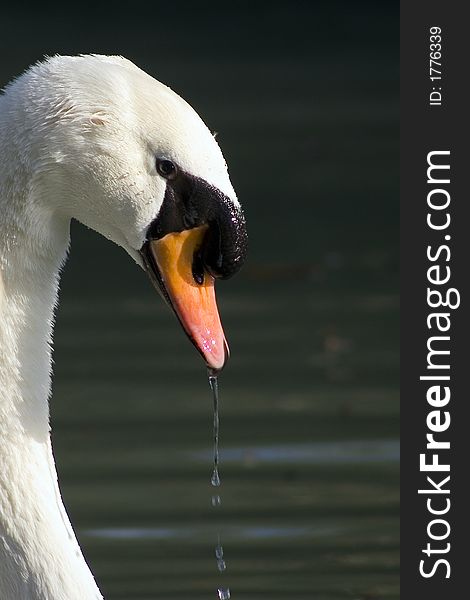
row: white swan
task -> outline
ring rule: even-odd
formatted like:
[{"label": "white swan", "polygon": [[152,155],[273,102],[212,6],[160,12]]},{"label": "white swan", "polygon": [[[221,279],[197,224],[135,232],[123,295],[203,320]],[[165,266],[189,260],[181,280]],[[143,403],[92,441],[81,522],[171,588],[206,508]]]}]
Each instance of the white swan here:
[{"label": "white swan", "polygon": [[227,277],[237,270],[243,261],[246,239],[243,215],[228,176],[226,165],[219,147],[199,116],[185,101],[124,58],[95,56],[54,57],[34,66],[6,88],[0,99],[0,600],[88,600],[102,597],[79,547],[61,499],[50,441],[48,399],[50,388],[52,324],[60,270],[66,258],[69,241],[69,226],[72,216],[121,246],[147,271],[175,313],[210,368],[222,368],[227,347],[215,305],[212,277]]}]

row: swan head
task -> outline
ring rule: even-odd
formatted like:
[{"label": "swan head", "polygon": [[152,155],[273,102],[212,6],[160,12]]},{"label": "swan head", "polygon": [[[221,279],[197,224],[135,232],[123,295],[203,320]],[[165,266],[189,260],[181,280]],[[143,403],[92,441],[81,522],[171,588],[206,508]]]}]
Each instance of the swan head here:
[{"label": "swan head", "polygon": [[122,247],[147,271],[158,290],[175,312],[184,329],[211,369],[221,369],[229,353],[215,303],[214,282],[216,278],[227,278],[237,272],[245,258],[247,237],[244,216],[229,178],[226,164],[218,143],[197,113],[181,97],[124,58],[89,55],[76,57],[55,56],[35,65],[6,89],[5,97],[16,98],[14,116],[18,119],[18,129],[27,135],[28,161],[37,204],[49,211],[76,219]]}]

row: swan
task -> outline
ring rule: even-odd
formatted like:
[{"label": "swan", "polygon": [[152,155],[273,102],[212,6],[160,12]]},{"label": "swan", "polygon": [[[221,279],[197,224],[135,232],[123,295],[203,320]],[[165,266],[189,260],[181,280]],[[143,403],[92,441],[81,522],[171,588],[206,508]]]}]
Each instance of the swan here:
[{"label": "swan", "polygon": [[51,383],[51,356],[53,324],[60,274],[68,253],[70,220],[75,218],[120,246],[144,269],[211,370],[221,370],[229,353],[215,302],[214,281],[232,276],[242,265],[246,250],[246,229],[244,215],[229,178],[226,164],[217,141],[195,111],[177,94],[126,59],[118,56],[85,55],[50,57],[34,65],[6,87],[0,98],[0,600],[85,600],[103,598],[79,546],[61,498],[51,444],[48,405]]}]

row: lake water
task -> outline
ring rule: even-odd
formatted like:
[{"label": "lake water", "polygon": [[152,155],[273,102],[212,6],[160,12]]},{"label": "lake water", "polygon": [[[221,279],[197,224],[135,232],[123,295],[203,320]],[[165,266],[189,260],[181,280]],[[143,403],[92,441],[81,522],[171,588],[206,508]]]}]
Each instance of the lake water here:
[{"label": "lake water", "polygon": [[[258,282],[250,273],[221,285],[220,303],[232,349],[232,358],[221,378],[221,508],[212,508],[212,401],[204,367],[169,312],[138,270],[139,286],[134,295],[122,294],[105,274],[114,293],[100,298],[66,289],[73,265],[66,275],[56,338],[56,373],[53,404],[53,436],[64,496],[85,552],[107,598],[211,599],[222,579],[230,587],[233,598],[303,599],[398,598],[398,427],[396,377],[397,361],[393,345],[397,323],[397,297],[383,290],[372,294],[356,289],[328,291],[329,284],[314,285],[309,279],[280,285],[279,280]],[[214,545],[220,531],[228,568],[221,576],[215,566]],[[83,242],[100,245],[92,236]]]},{"label": "lake water", "polygon": [[[249,261],[238,277],[218,285],[219,306],[233,356],[221,377],[221,507],[212,508],[212,401],[202,361],[144,275],[122,251],[77,224],[73,225],[71,256],[64,273],[55,339],[52,411],[53,440],[64,498],[84,551],[107,600],[208,600],[221,584],[231,588],[232,600],[398,600],[399,501],[398,410],[398,285],[397,223],[398,211],[398,10],[394,3],[342,2],[295,4],[295,11],[278,1],[202,11],[199,4],[186,2],[185,19],[172,14],[182,2],[126,13],[78,11],[70,23],[58,13],[36,9],[22,24],[21,44],[13,22],[25,16],[15,5],[3,18],[1,81],[5,82],[44,53],[121,52],[184,95],[219,134],[235,186],[246,211],[250,237]],[[227,571],[217,572],[214,549],[220,531]]]}]

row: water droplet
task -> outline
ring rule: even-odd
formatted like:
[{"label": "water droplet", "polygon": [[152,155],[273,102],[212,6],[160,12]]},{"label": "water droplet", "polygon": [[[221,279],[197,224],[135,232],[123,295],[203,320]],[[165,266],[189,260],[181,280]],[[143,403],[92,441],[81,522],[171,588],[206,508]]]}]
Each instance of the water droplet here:
[{"label": "water droplet", "polygon": [[223,549],[219,542],[215,549],[215,553],[216,557],[218,560],[222,559],[224,554]]},{"label": "water droplet", "polygon": [[217,467],[214,467],[214,468],[211,479],[211,485],[214,487],[219,487],[221,484],[221,482]]},{"label": "water droplet", "polygon": [[212,496],[211,501],[212,506],[215,507],[219,507],[221,504],[221,499],[219,495],[215,495],[217,496]]},{"label": "water droplet", "polygon": [[219,600],[230,600],[231,596],[229,588],[218,588],[218,596]]},{"label": "water droplet", "polygon": [[217,567],[219,571],[220,572],[224,572],[226,569],[226,564],[224,560],[222,559],[221,559],[217,561]]}]

